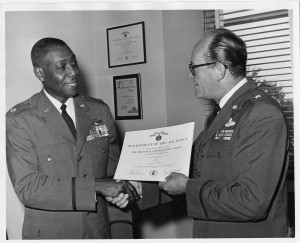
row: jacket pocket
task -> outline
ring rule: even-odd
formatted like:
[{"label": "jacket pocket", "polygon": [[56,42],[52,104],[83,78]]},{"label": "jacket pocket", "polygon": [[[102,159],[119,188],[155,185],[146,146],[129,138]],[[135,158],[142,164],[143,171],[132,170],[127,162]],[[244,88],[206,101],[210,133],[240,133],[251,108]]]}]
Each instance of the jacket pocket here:
[{"label": "jacket pocket", "polygon": [[226,141],[212,140],[208,146],[208,147],[206,155],[206,158],[213,158],[211,157],[218,159],[231,159],[232,157],[233,149],[233,145],[231,141]]},{"label": "jacket pocket", "polygon": [[80,239],[82,236],[82,213],[76,212],[78,213],[67,212],[69,213],[65,213],[53,212],[55,213],[41,211],[40,213],[36,211],[34,214],[26,214],[24,219],[22,235],[23,235],[23,239]]},{"label": "jacket pocket", "polygon": [[95,139],[86,143],[84,148],[81,153],[83,160],[80,161],[80,168],[85,171],[88,176],[91,177],[101,178],[106,177],[108,158],[109,148],[108,143],[108,139],[107,137],[103,137],[101,138]]},{"label": "jacket pocket", "polygon": [[54,176],[59,178],[62,177],[70,177],[74,176],[74,172],[75,150],[72,145],[63,143],[57,144],[50,144],[40,145],[36,147],[36,150],[38,155],[39,165],[39,170],[40,172],[50,176]]}]

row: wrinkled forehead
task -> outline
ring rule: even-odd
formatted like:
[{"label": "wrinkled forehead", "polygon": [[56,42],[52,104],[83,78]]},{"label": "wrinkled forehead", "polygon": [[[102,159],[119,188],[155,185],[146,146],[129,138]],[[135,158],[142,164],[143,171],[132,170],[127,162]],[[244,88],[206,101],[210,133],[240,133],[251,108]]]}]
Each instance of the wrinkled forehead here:
[{"label": "wrinkled forehead", "polygon": [[57,45],[49,47],[46,53],[46,55],[47,55],[51,53],[57,53],[66,54],[70,54],[74,55],[74,54],[71,49],[71,48],[66,45]]},{"label": "wrinkled forehead", "polygon": [[47,65],[52,63],[53,64],[64,61],[66,62],[71,60],[72,58],[76,58],[75,55],[69,47],[63,46],[54,46],[56,47],[52,47],[47,51],[46,55],[43,56],[40,63],[41,63],[42,66]]}]

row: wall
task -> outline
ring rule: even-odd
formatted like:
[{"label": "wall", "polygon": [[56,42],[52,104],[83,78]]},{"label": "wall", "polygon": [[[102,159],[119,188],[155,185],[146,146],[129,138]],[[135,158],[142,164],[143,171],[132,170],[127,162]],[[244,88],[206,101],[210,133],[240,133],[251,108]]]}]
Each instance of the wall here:
[{"label": "wall", "polygon": [[166,99],[168,126],[175,125],[187,122],[195,122],[195,128],[194,137],[196,137],[203,129],[205,118],[205,101],[195,98],[195,93],[193,79],[189,77],[189,70],[188,65],[191,59],[191,53],[194,46],[201,36],[204,31],[204,25],[202,21],[204,12],[196,10],[183,10],[179,11],[163,11],[164,41],[165,63],[165,67]]},{"label": "wall", "polygon": [[[112,83],[112,76],[136,73],[141,73],[144,117],[143,120],[127,121],[119,121],[121,132],[142,129],[159,127],[167,124],[166,106],[165,103],[166,98],[164,81],[165,77],[164,68],[164,56],[162,26],[162,11],[136,11],[132,12],[128,11],[81,11],[79,12],[17,12],[7,13],[6,19],[9,26],[6,33],[7,50],[13,50],[14,54],[9,52],[6,58],[7,62],[6,70],[7,76],[8,90],[20,90],[24,91],[17,98],[9,95],[7,97],[7,109],[16,103],[21,101],[27,98],[29,94],[40,90],[41,86],[39,82],[34,76],[30,61],[30,51],[32,46],[37,40],[46,36],[50,36],[60,38],[66,41],[70,46],[77,56],[81,71],[81,79],[85,84],[84,91],[94,97],[101,97],[111,108],[114,115],[114,109]],[[143,64],[124,67],[108,68],[107,59],[106,28],[117,26],[129,23],[133,23],[145,20],[145,25],[147,52],[147,64]],[[13,67],[14,66],[18,66],[18,72]],[[22,81],[26,76],[26,82]]]},{"label": "wall", "polygon": [[[142,120],[116,121],[122,139],[125,131],[139,130],[178,124],[191,121],[196,121],[195,134],[198,134],[203,125],[204,117],[204,109],[202,103],[194,97],[193,82],[187,78],[188,74],[187,65],[189,61],[192,47],[199,37],[202,30],[201,14],[197,11],[147,11],[79,11],[43,12],[39,11],[29,12],[6,12],[6,109],[8,110],[14,105],[24,100],[40,90],[42,86],[33,73],[30,58],[30,51],[33,45],[38,39],[48,36],[60,38],[66,41],[77,56],[81,72],[81,91],[93,97],[101,97],[110,107],[114,115],[114,107],[112,83],[112,76],[136,73],[141,73],[141,81],[144,116]],[[145,21],[145,27],[147,54],[147,63],[144,64],[113,68],[108,68],[107,59],[106,28],[138,22]],[[154,212],[156,220],[161,223],[156,224],[153,220],[153,212],[146,213],[141,225],[143,237],[148,238],[158,238],[191,237],[191,221],[183,217],[179,219],[174,219],[174,213],[169,207],[160,212]],[[7,225],[9,235],[20,238],[20,228],[17,233],[16,225],[21,225],[22,217],[22,208],[15,209],[18,203],[8,180],[7,199]],[[161,222],[163,217],[169,222]]]}]

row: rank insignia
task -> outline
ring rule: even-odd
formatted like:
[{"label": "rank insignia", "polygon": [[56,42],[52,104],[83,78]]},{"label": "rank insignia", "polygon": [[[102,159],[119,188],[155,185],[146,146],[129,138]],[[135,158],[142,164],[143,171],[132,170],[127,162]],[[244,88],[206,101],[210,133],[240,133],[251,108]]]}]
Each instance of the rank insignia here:
[{"label": "rank insignia", "polygon": [[100,123],[95,123],[95,120],[94,123],[90,131],[89,130],[89,135],[87,137],[87,141],[90,141],[98,138],[105,137],[109,136],[108,129],[106,125],[100,125]]},{"label": "rank insignia", "polygon": [[214,137],[214,139],[219,140],[231,140],[231,138],[233,134],[234,130],[219,130]]},{"label": "rank insignia", "polygon": [[261,95],[256,95],[254,98],[256,99],[261,98]]},{"label": "rank insignia", "polygon": [[225,127],[230,127],[235,125],[237,123],[233,121],[231,117],[229,120],[225,125]]}]

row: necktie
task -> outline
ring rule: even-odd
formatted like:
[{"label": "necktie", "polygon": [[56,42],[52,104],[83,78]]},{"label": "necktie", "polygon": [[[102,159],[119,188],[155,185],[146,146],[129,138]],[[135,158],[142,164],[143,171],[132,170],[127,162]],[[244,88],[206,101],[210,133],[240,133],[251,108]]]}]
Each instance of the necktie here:
[{"label": "necktie", "polygon": [[207,119],[207,128],[209,127],[219,111],[220,111],[220,107],[219,104],[215,104],[214,108],[211,114]]},{"label": "necktie", "polygon": [[76,129],[74,123],[72,119],[68,114],[66,111],[66,107],[68,107],[64,104],[62,104],[60,109],[62,110],[62,116],[65,121],[67,124],[75,139],[76,139]]}]

